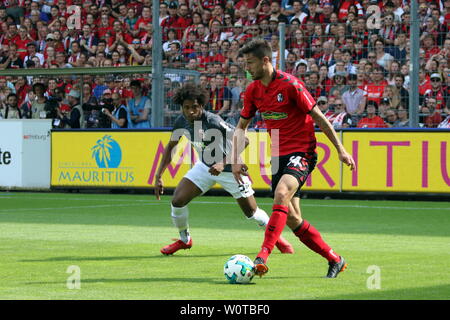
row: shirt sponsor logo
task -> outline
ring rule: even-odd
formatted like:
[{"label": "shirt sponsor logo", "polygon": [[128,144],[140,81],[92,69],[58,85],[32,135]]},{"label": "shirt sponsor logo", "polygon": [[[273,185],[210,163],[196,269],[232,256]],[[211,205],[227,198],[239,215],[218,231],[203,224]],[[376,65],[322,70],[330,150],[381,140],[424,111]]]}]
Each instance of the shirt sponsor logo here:
[{"label": "shirt sponsor logo", "polygon": [[288,118],[288,116],[286,113],[282,112],[274,112],[270,111],[268,112],[264,112],[261,114],[264,120],[280,120]]}]

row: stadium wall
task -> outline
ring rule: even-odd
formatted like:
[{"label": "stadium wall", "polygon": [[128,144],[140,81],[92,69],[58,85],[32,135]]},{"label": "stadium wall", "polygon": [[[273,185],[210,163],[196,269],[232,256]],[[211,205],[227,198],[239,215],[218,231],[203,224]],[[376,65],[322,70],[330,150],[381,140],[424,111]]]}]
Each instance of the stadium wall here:
[{"label": "stadium wall", "polygon": [[0,127],[0,189],[50,189],[50,131],[52,127],[51,119],[45,120],[28,119],[26,120],[2,120]]},{"label": "stadium wall", "polygon": [[[333,147],[323,133],[317,132],[318,143],[317,147],[318,159],[316,168],[305,184],[305,191],[345,193],[360,192],[395,193],[424,193],[450,194],[450,149],[449,130],[424,130],[418,129],[403,131],[386,129],[372,130],[347,129],[340,132],[340,136],[346,149],[353,155],[357,164],[357,170],[352,172],[342,165]],[[144,131],[65,130],[56,130],[52,132],[51,146],[51,188],[152,188],[157,167],[161,159],[164,148],[170,137],[170,132],[150,130]],[[250,177],[256,190],[270,190],[270,140],[266,132],[249,132],[250,144],[244,154],[244,161],[248,164]],[[173,160],[164,174],[163,179],[166,187],[171,188],[175,187],[198,157],[184,138],[180,143]]]}]

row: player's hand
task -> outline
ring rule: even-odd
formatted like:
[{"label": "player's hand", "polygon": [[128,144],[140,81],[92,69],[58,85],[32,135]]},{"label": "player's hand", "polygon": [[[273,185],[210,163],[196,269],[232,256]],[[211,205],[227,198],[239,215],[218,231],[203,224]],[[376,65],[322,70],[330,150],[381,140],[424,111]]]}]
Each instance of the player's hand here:
[{"label": "player's hand", "polygon": [[242,175],[247,176],[248,176],[248,167],[244,164],[233,164],[232,167],[232,172],[235,179],[240,185],[245,183],[242,178]]},{"label": "player's hand", "polygon": [[218,176],[224,169],[225,165],[222,163],[216,163],[209,169],[209,173],[214,176]]},{"label": "player's hand", "polygon": [[356,169],[355,161],[354,160],[352,156],[344,150],[339,153],[339,157],[340,161],[341,161],[348,166],[349,166],[352,171]]},{"label": "player's hand", "polygon": [[160,200],[160,197],[164,192],[163,182],[161,178],[159,177],[160,178],[156,178],[155,185],[155,193],[157,200]]}]

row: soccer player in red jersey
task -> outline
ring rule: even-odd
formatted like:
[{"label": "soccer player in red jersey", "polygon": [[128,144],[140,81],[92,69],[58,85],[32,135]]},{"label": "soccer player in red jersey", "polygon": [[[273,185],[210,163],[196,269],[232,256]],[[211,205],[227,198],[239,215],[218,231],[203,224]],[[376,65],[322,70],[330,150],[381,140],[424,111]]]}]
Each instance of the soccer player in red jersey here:
[{"label": "soccer player in red jersey", "polygon": [[[260,112],[266,124],[272,139],[272,190],[274,194],[273,212],[266,227],[265,237],[261,250],[255,260],[255,274],[262,276],[268,271],[267,260],[286,223],[298,238],[309,248],[327,259],[329,264],[327,278],[334,278],[348,266],[344,259],[333,251],[329,245],[323,240],[319,232],[307,221],[302,218],[299,201],[300,197],[299,190],[316,164],[316,139],[314,129],[314,121],[333,144],[338,152],[339,159],[353,170],[356,165],[351,155],[345,150],[332,126],[320,110],[312,97],[299,80],[291,75],[275,69],[272,64],[272,51],[268,42],[261,39],[255,39],[246,44],[241,51],[246,61],[247,67],[254,81],[247,88],[244,97],[244,105],[239,122],[234,133],[232,153],[232,173],[239,183],[247,173],[247,166],[239,161],[239,154],[243,150],[246,130],[256,111]],[[279,139],[273,138],[277,132]]]}]

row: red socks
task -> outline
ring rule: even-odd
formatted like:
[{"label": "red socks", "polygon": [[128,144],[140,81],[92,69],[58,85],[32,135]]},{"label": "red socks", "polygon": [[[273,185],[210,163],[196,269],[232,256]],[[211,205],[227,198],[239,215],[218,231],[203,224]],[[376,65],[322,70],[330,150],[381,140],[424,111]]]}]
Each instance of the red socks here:
[{"label": "red socks", "polygon": [[267,224],[265,233],[265,237],[264,241],[262,245],[262,249],[257,256],[262,258],[266,261],[282,232],[286,224],[288,211],[288,206],[280,205],[273,205],[273,212]]},{"label": "red socks", "polygon": [[[265,236],[261,251],[258,255],[258,257],[263,258],[265,262],[273,249],[283,230],[287,220],[288,210],[288,206],[280,205],[273,205],[273,212],[266,227]],[[329,261],[339,262],[340,258],[338,254],[334,253],[330,246],[323,240],[318,230],[311,225],[308,221],[304,220],[302,223],[293,233],[309,248],[313,251],[319,254]]]},{"label": "red socks", "polygon": [[340,258],[323,240],[318,230],[313,227],[307,220],[303,220],[302,224],[295,231],[294,229],[294,234],[309,248],[315,252],[319,254],[329,261],[339,262]]}]

